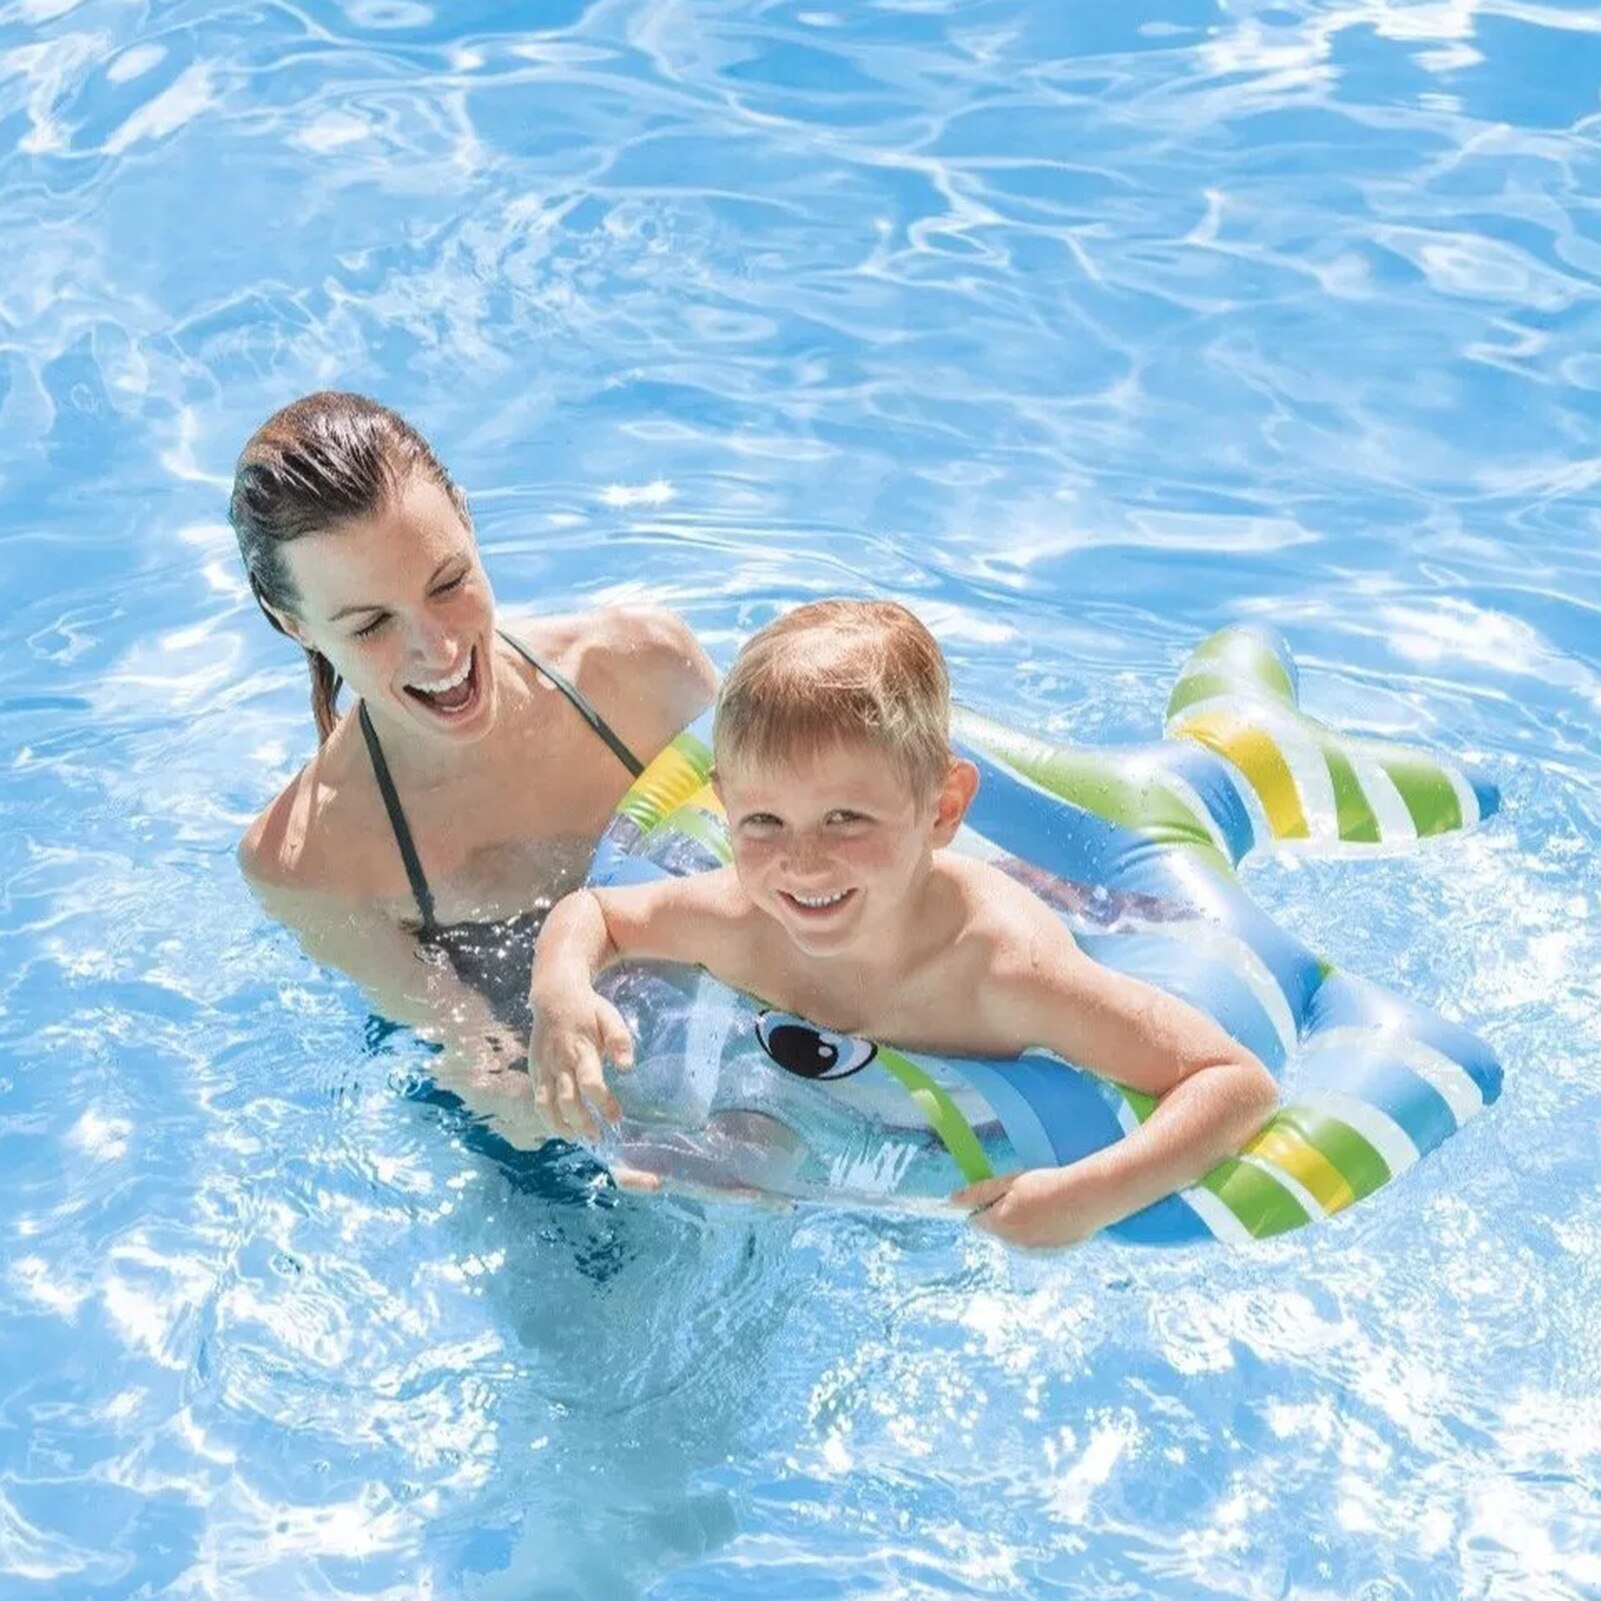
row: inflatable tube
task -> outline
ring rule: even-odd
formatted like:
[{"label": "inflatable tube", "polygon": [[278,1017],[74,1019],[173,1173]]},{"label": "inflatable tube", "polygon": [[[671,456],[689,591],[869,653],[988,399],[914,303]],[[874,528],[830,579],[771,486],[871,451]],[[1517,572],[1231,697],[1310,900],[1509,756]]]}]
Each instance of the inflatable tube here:
[{"label": "inflatable tube", "polygon": [[[1285,1104],[1245,1150],[1194,1185],[1113,1226],[1111,1234],[1152,1244],[1272,1236],[1341,1210],[1403,1172],[1500,1093],[1501,1067],[1478,1038],[1421,1007],[1335,969],[1275,924],[1242,890],[1232,870],[1252,850],[1269,842],[1377,848],[1466,828],[1497,809],[1495,789],[1422,750],[1339,734],[1299,711],[1296,672],[1283,641],[1266,629],[1234,626],[1205,641],[1187,663],[1170,699],[1164,741],[1102,751],[1058,747],[961,710],[954,729],[958,750],[981,768],[981,788],[955,848],[979,855],[1026,884],[1058,911],[1082,948],[1100,962],[1158,985],[1212,1015],[1280,1078]],[[1070,1162],[1121,1137],[1148,1114],[1154,1101],[1041,1052],[1010,1061],[934,1057],[835,1034],[776,1012],[694,970],[645,964],[613,968],[601,980],[636,1032],[636,1069],[613,1079],[625,1116],[602,1154],[685,1185],[907,1208],[938,1206],[960,1185],[996,1174]],[[723,817],[709,783],[709,725],[703,720],[661,753],[626,795],[596,852],[589,882],[603,886],[707,869],[729,860]]]}]

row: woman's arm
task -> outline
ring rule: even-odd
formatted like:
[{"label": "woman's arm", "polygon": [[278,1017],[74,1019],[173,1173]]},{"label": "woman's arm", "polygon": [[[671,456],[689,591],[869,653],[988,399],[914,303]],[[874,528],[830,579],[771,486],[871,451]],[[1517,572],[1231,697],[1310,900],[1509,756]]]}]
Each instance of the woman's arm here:
[{"label": "woman's arm", "polygon": [[1270,1115],[1278,1099],[1275,1083],[1261,1062],[1210,1018],[1154,986],[1103,967],[1079,951],[1067,930],[1053,919],[1037,931],[1028,956],[986,989],[985,1008],[1010,1035],[1045,1047],[1093,1073],[1156,1096],[1157,1104],[1143,1125],[1112,1145],[1064,1168],[1040,1170],[970,1186],[956,1195],[958,1203],[977,1206],[976,1223],[1014,1244],[1043,1247],[1073,1243],[1194,1182],[1244,1143]]},{"label": "woman's arm", "polygon": [[523,1070],[523,1045],[494,1015],[484,998],[463,984],[450,965],[421,960],[415,937],[379,907],[362,905],[326,892],[287,887],[254,877],[244,862],[246,880],[267,914],[290,930],[310,958],[353,979],[373,1011],[445,1047],[429,1071],[514,1144],[531,1149],[550,1137],[552,1130],[537,1114],[531,1084]]}]

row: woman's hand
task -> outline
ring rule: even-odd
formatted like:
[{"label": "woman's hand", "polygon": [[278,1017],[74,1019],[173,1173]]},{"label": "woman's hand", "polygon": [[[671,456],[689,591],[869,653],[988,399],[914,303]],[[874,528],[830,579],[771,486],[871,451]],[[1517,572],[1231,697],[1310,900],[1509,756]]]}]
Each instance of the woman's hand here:
[{"label": "woman's hand", "polygon": [[620,1108],[604,1077],[604,1063],[607,1056],[620,1071],[633,1065],[633,1041],[625,1021],[615,1006],[589,986],[573,986],[536,994],[535,1022],[529,1052],[529,1068],[534,1081],[536,1107],[554,1130],[564,1136],[597,1140],[602,1132],[596,1114],[610,1123],[621,1117]]}]

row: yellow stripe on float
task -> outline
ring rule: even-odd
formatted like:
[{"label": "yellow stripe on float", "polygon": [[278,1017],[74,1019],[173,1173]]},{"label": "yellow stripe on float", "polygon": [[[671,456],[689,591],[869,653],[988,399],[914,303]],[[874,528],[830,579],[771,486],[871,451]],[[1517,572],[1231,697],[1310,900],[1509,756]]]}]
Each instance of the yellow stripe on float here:
[{"label": "yellow stripe on float", "polygon": [[622,805],[650,830],[691,798],[705,783],[704,773],[676,748],[669,747],[660,753],[637,781]]},{"label": "yellow stripe on float", "polygon": [[1245,1154],[1271,1162],[1293,1178],[1315,1198],[1326,1214],[1333,1214],[1350,1205],[1356,1199],[1353,1190],[1337,1169],[1295,1129],[1279,1124],[1272,1124],[1245,1147]]},{"label": "yellow stripe on float", "polygon": [[1272,833],[1277,838],[1306,838],[1310,834],[1294,777],[1273,736],[1227,712],[1213,710],[1182,721],[1173,732],[1197,741],[1227,759],[1247,778],[1260,799]]}]

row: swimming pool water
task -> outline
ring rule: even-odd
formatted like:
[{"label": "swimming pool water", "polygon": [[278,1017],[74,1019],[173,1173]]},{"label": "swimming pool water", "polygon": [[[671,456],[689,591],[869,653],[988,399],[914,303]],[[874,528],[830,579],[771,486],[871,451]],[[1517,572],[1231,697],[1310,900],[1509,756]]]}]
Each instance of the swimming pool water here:
[{"label": "swimming pool water", "polygon": [[[0,8],[0,713],[0,1597],[945,1598],[957,1595],[1565,1599],[1601,1593],[1601,914],[1601,458],[1597,442],[1601,24],[1592,6],[1510,0],[758,3],[748,0],[510,4],[13,0]],[[1018,1257],[948,1223],[619,1200],[570,1155],[519,1152],[428,1091],[426,1055],[261,918],[232,866],[238,832],[311,748],[301,669],[249,603],[222,516],[234,453],[258,421],[297,392],[328,383],[372,391],[416,420],[469,489],[502,604],[546,608],[650,597],[681,609],[719,658],[784,604],[836,591],[900,595],[939,628],[964,700],[1068,740],[1149,738],[1189,645],[1228,619],[1272,620],[1290,636],[1314,713],[1482,760],[1505,789],[1505,813],[1473,838],[1374,862],[1261,862],[1251,889],[1308,943],[1481,1030],[1508,1068],[1503,1101],[1373,1205],[1259,1250]]]}]

